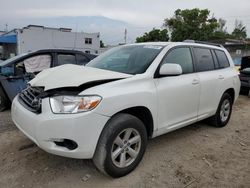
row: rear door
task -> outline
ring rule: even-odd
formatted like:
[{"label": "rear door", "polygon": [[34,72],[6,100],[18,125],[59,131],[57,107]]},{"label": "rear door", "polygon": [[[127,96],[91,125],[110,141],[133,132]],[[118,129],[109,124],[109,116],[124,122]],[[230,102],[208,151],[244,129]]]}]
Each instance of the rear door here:
[{"label": "rear door", "polygon": [[198,114],[198,118],[202,119],[212,114],[216,111],[218,105],[218,101],[221,95],[220,87],[221,83],[220,83],[223,78],[224,78],[218,66],[219,66],[217,60],[215,59],[216,57],[211,49],[207,48],[199,47],[193,47],[193,50],[195,59],[195,63],[196,71],[200,81],[201,86],[200,91],[199,107]]},{"label": "rear door", "polygon": [[162,132],[167,132],[173,129],[175,129],[197,120],[198,106],[199,98],[200,84],[199,79],[197,75],[194,71],[193,61],[191,51],[189,47],[178,47],[170,50],[167,54],[162,60],[162,64],[167,63],[172,63],[179,64],[182,68],[184,74],[177,76],[172,76],[162,77],[155,79],[158,97],[158,120],[159,124],[158,127],[159,129],[164,128]]},{"label": "rear door", "polygon": [[239,79],[238,76],[237,72],[234,67],[230,67],[229,59],[228,58],[224,50],[220,50],[214,49],[213,51],[216,57],[217,58],[215,58],[218,63],[217,74],[217,78],[219,86],[218,91],[219,91],[219,95],[217,98],[217,107],[221,97],[225,91],[233,86],[236,81],[237,80]]}]

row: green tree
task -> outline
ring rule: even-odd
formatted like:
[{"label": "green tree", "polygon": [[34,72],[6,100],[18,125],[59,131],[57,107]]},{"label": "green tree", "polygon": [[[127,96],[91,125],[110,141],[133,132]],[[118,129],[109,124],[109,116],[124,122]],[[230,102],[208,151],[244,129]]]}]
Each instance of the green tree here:
[{"label": "green tree", "polygon": [[241,40],[246,39],[247,35],[246,27],[244,26],[243,25],[241,21],[236,20],[235,23],[235,28],[232,33],[232,37],[236,39]]},{"label": "green tree", "polygon": [[230,38],[232,38],[232,36],[228,33],[224,31],[215,31],[212,35],[209,40],[224,40]]},{"label": "green tree", "polygon": [[218,31],[226,33],[227,32],[226,29],[227,31],[226,26],[226,20],[225,20],[221,18],[219,18],[218,21],[219,26],[218,27]]},{"label": "green tree", "polygon": [[105,46],[102,40],[100,40],[100,47],[102,48],[106,47]]},{"label": "green tree", "polygon": [[136,40],[137,43],[144,42],[148,42],[153,41],[151,42],[158,41],[168,41],[169,39],[168,31],[167,29],[163,29],[163,30],[152,28],[154,29],[149,32],[144,33],[144,35],[140,37],[137,37]]},{"label": "green tree", "polygon": [[221,18],[219,18],[218,21],[218,27],[211,37],[210,40],[224,40],[228,38],[231,38],[230,34],[228,34],[227,30],[225,26],[226,26],[226,20],[225,20]]},{"label": "green tree", "polygon": [[174,41],[182,41],[187,39],[198,40],[210,40],[213,36],[214,33],[219,26],[219,24],[215,18],[213,17],[209,18],[210,11],[207,9],[200,9],[196,8],[194,9],[187,9],[183,10],[177,9],[173,17],[169,19],[165,19],[164,22],[164,26],[168,28],[171,32],[171,40]]}]

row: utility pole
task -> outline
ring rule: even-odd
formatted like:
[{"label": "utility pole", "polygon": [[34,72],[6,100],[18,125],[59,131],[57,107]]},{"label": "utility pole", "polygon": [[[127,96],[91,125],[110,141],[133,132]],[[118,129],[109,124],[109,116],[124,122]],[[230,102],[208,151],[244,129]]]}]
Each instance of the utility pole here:
[{"label": "utility pole", "polygon": [[5,27],[5,32],[8,32],[8,24],[6,22]]},{"label": "utility pole", "polygon": [[124,41],[126,45],[127,42],[127,29],[125,28],[124,37]]}]

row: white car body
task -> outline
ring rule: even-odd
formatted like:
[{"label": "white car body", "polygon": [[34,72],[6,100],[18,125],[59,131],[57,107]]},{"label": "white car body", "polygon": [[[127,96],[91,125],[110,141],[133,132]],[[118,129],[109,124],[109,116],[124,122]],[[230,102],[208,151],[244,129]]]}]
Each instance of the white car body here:
[{"label": "white car body", "polygon": [[[65,87],[75,87],[93,81],[115,79],[120,79],[113,81],[93,86],[81,91],[78,95],[97,95],[102,97],[100,104],[94,109],[90,111],[74,114],[56,114],[52,112],[50,105],[49,97],[42,99],[42,113],[38,114],[32,112],[27,109],[19,102],[18,97],[15,98],[12,105],[12,119],[18,128],[41,148],[50,153],[67,157],[84,159],[93,157],[100,136],[104,127],[112,116],[122,111],[135,107],[140,107],[147,108],[152,115],[153,123],[152,138],[185,126],[209,117],[215,114],[222,95],[226,90],[231,89],[234,91],[234,100],[237,99],[240,87],[238,75],[234,68],[233,62],[229,54],[225,49],[218,47],[209,45],[190,43],[145,43],[145,45],[164,45],[164,49],[160,52],[148,68],[145,73],[134,75],[126,74],[87,67],[82,67],[74,65],[67,65],[45,70],[29,83],[32,87],[41,86],[45,87],[45,91]],[[161,61],[167,52],[173,48],[182,46],[199,47],[218,49],[225,52],[229,60],[230,66],[226,68],[211,71],[199,72],[177,76],[154,78],[154,74]],[[53,142],[58,139],[70,139],[75,141],[78,145],[77,149],[72,150],[59,146]]]}]

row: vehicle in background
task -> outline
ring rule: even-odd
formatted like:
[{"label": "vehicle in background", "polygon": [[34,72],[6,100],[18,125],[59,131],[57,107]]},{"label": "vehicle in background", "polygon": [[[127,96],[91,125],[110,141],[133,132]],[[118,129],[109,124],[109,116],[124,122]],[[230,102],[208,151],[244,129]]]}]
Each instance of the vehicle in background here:
[{"label": "vehicle in background", "polygon": [[249,96],[250,94],[250,56],[246,56],[242,57],[242,59],[241,64],[239,77],[241,82],[241,91],[244,92],[248,92]]},{"label": "vehicle in background", "polygon": [[27,87],[27,83],[38,73],[45,69],[61,65],[68,64],[85,65],[91,60],[96,57],[95,55],[84,53],[80,51],[73,50],[55,49],[45,49],[41,50],[16,56],[0,63],[0,112],[7,108],[10,103],[18,93]]},{"label": "vehicle in background", "polygon": [[[218,127],[223,127],[227,125],[230,119],[233,105],[238,96],[240,88],[240,81],[229,53],[225,48],[209,45],[184,42],[156,42],[152,43],[142,43],[120,46],[107,51],[93,60],[85,66],[65,65],[43,71],[30,81],[28,87],[15,97],[11,110],[12,120],[21,131],[41,148],[50,153],[67,157],[85,159],[93,159],[95,165],[100,171],[113,177],[121,177],[135,169],[143,157],[147,144],[147,140],[207,118],[209,118],[211,125]],[[69,73],[75,74],[72,77]]]},{"label": "vehicle in background", "polygon": [[249,68],[250,66],[250,56],[245,56],[241,58],[241,63],[240,70],[242,70],[246,68]]}]

